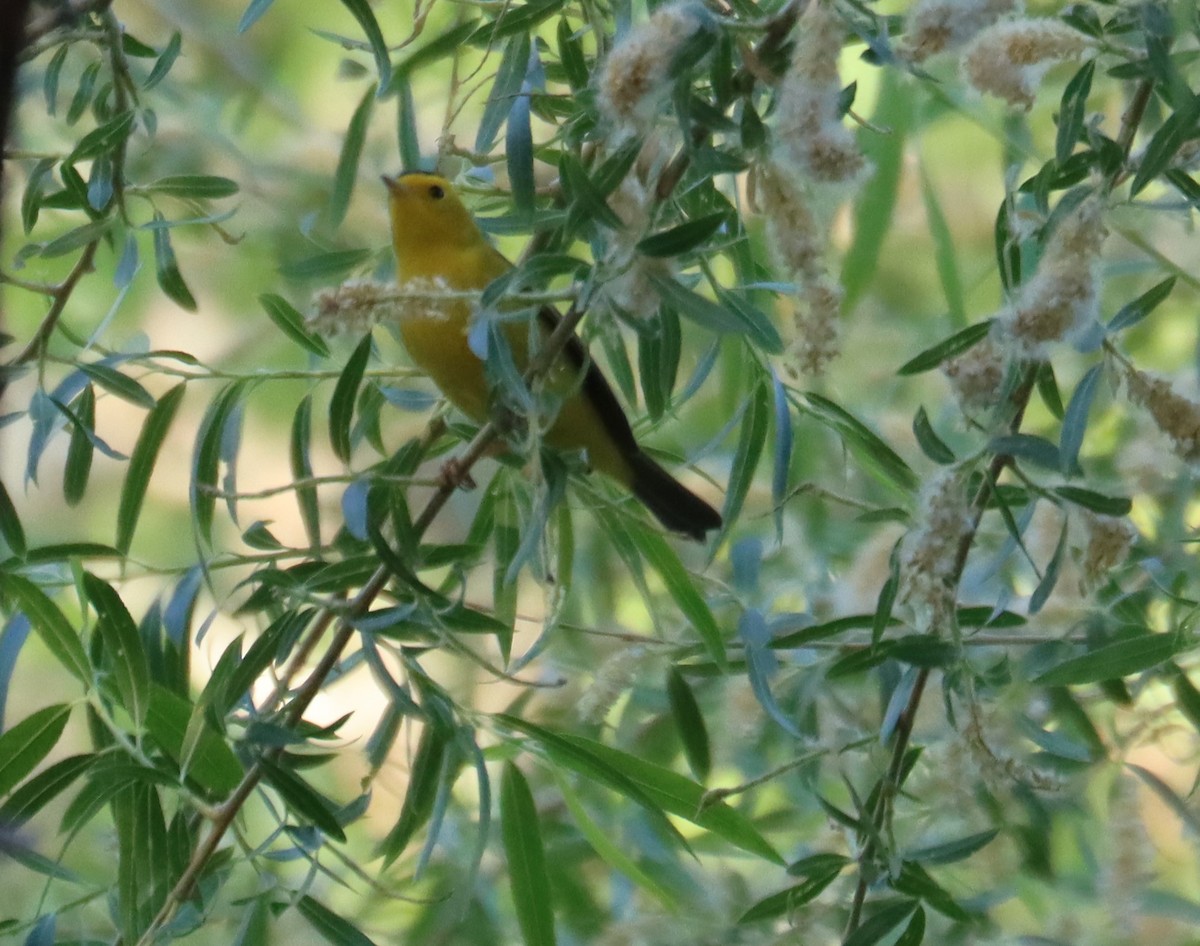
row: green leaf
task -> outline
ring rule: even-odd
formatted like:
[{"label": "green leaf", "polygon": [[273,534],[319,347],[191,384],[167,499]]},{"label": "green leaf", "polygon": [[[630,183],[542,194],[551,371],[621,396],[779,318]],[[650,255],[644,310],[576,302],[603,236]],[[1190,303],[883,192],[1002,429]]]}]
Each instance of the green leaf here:
[{"label": "green leaf", "polygon": [[373,251],[366,249],[353,249],[322,253],[279,266],[279,271],[285,278],[300,280],[330,280],[342,277],[371,258]]},{"label": "green leaf", "polygon": [[[167,296],[187,311],[195,311],[197,307],[196,301],[182,276],[170,241],[169,230],[167,226],[153,228],[153,240],[156,264],[156,276],[160,287]],[[164,220],[163,215],[156,211],[153,219],[161,224]]]},{"label": "green leaf", "polygon": [[0,796],[6,795],[54,749],[66,725],[71,709],[69,704],[56,704],[36,711],[0,735]]},{"label": "green leaf", "polygon": [[344,219],[357,176],[358,168],[376,94],[377,86],[373,84],[367,89],[351,117],[335,171],[329,209],[331,228],[336,229]]},{"label": "green leaf", "polygon": [[0,481],[0,535],[11,551],[18,558],[24,558],[26,554],[26,541],[23,527],[16,509],[2,481]]},{"label": "green leaf", "polygon": [[950,918],[961,922],[968,921],[971,917],[971,913],[957,903],[945,889],[939,885],[925,869],[915,862],[907,861],[902,864],[899,876],[894,878],[892,886],[896,891],[917,897],[932,908]]},{"label": "green leaf", "polygon": [[106,390],[136,406],[151,410],[156,404],[154,397],[138,382],[108,365],[97,363],[80,363],[78,366],[80,370]]},{"label": "green leaf", "polygon": [[948,223],[932,181],[929,176],[926,162],[922,160],[919,166],[923,201],[930,234],[934,247],[934,259],[952,324],[962,326],[968,322],[962,282],[957,257],[955,237]]},{"label": "green leaf", "polygon": [[1182,799],[1160,778],[1153,772],[1137,764],[1126,762],[1126,766],[1157,795],[1159,799],[1179,817],[1182,823],[1196,836],[1200,836],[1200,821],[1194,813],[1190,805]]},{"label": "green leaf", "polygon": [[707,803],[706,791],[703,786],[671,770],[646,761],[623,751],[573,734],[562,734],[561,738],[591,755],[627,778],[658,806],[715,834],[742,850],[776,864],[783,864],[782,858],[744,815],[722,802]]},{"label": "green leaf", "polygon": [[201,537],[211,544],[212,523],[216,500],[217,479],[221,454],[221,445],[226,424],[239,405],[247,385],[246,380],[239,380],[225,387],[210,404],[198,431],[194,454],[190,495],[194,522]]},{"label": "green leaf", "polygon": [[1185,104],[1170,115],[1157,130],[1144,150],[1137,172],[1130,186],[1130,197],[1135,196],[1152,180],[1165,170],[1183,146],[1195,137],[1197,123],[1200,119],[1200,96],[1192,94]]},{"label": "green leaf", "polygon": [[186,381],[171,389],[158,402],[147,416],[131,457],[122,488],[117,517],[116,547],[123,556],[128,553],[150,479],[160,450],[186,389]]},{"label": "green leaf", "polygon": [[[55,158],[41,158],[30,172],[21,201],[21,217],[24,233],[29,234],[37,222],[39,215],[46,180],[56,163]],[[60,47],[60,52],[66,53],[66,44]]]},{"label": "green leaf", "polygon": [[379,80],[377,85],[379,89],[386,89],[391,79],[392,70],[389,51],[377,21],[367,0],[340,0],[360,24],[369,42],[374,57]]},{"label": "green leaf", "polygon": [[167,44],[157,59],[142,87],[146,89],[152,88],[160,82],[167,75],[177,59],[180,52],[182,43],[180,31],[175,30]]},{"label": "green leaf", "polygon": [[1095,393],[1102,375],[1103,365],[1099,363],[1090,368],[1076,387],[1064,412],[1059,447],[1060,471],[1065,476],[1071,476],[1077,467],[1079,454],[1086,432],[1088,418]]},{"label": "green leaf", "polygon": [[324,939],[335,946],[377,946],[374,942],[349,921],[331,911],[309,895],[304,895],[296,903],[298,911]]},{"label": "green leaf", "polygon": [[89,244],[101,240],[114,226],[115,220],[110,217],[88,223],[74,229],[54,239],[42,246],[38,254],[41,258],[54,258],[64,255]]},{"label": "green leaf", "polygon": [[910,917],[919,909],[919,902],[907,899],[899,902],[893,902],[881,908],[871,915],[852,933],[843,940],[843,946],[869,946],[881,942],[893,942],[889,935],[901,925],[908,922]]},{"label": "green leaf", "polygon": [[815,873],[802,883],[785,889],[761,899],[745,911],[736,921],[738,926],[784,916],[793,916],[797,909],[820,895],[840,874],[842,866],[836,866]]},{"label": "green leaf", "polygon": [[335,807],[331,801],[318,792],[302,778],[282,765],[275,762],[268,756],[263,756],[258,761],[267,783],[277,790],[288,806],[325,834],[338,841],[346,841],[345,834],[335,815]]},{"label": "green leaf", "polygon": [[579,796],[572,787],[563,773],[555,768],[552,773],[566,806],[580,832],[601,858],[613,869],[623,874],[636,886],[654,896],[667,907],[673,909],[677,907],[677,900],[671,891],[651,872],[643,871],[637,864],[622,848],[618,840],[591,818]]},{"label": "green leaf", "polygon": [[1079,487],[1067,486],[1059,486],[1054,489],[1054,493],[1063,499],[1101,514],[1117,517],[1128,515],[1132,507],[1131,501],[1125,497],[1112,497]]},{"label": "green leaf", "polygon": [[490,90],[483,114],[479,121],[474,151],[478,154],[485,155],[490,153],[495,144],[496,137],[511,109],[516,96],[520,93],[529,63],[530,35],[524,31],[513,36],[508,42]]},{"label": "green leaf", "polygon": [[376,854],[384,859],[386,865],[391,863],[402,854],[416,832],[429,820],[443,775],[449,747],[449,734],[445,728],[430,721],[424,725],[411,766],[408,787],[398,821],[378,847]]},{"label": "green leaf", "polygon": [[148,661],[137,626],[117,592],[102,579],[85,572],[83,576],[83,587],[89,601],[97,613],[97,631],[103,642],[107,660],[112,664],[114,678],[124,706],[139,730],[143,726],[148,708],[150,680]]},{"label": "green leaf", "polygon": [[884,241],[891,226],[893,210],[896,202],[913,110],[913,98],[897,70],[886,70],[883,75],[875,111],[870,119],[872,127],[888,128],[888,134],[862,136],[863,151],[874,167],[869,179],[859,190],[854,212],[854,238],[844,257],[840,281],[845,288],[844,311],[849,312],[873,280]]},{"label": "green leaf", "polygon": [[1146,633],[1116,641],[1063,661],[1036,676],[1032,682],[1044,686],[1065,686],[1086,684],[1121,678],[1150,669],[1172,658],[1181,650],[1181,643],[1173,633]]},{"label": "green leaf", "polygon": [[[472,16],[435,37],[423,46],[411,52],[396,64],[393,75],[393,88],[401,81],[406,79],[413,70],[455,53],[477,29],[478,18]],[[416,165],[406,164],[406,168]]]},{"label": "green leaf", "polygon": [[238,193],[239,189],[238,183],[228,178],[218,176],[194,174],[196,175],[177,175],[162,177],[143,188],[146,192],[164,194],[175,197],[201,200],[225,198]]},{"label": "green leaf", "polygon": [[920,483],[912,470],[883,440],[844,408],[819,394],[809,391],[803,395],[808,411],[836,431],[848,446],[866,462],[868,468],[881,475],[884,481],[906,492],[914,492]]},{"label": "green leaf", "polygon": [[1070,157],[1083,132],[1086,114],[1087,100],[1090,94],[1095,68],[1095,59],[1089,59],[1079,70],[1068,83],[1063,92],[1058,117],[1058,128],[1056,138],[1055,160],[1061,165]]},{"label": "green leaf", "polygon": [[129,136],[134,126],[135,113],[131,110],[124,112],[85,135],[78,143],[66,159],[66,164],[74,164],[79,161],[88,160],[112,151]]},{"label": "green leaf", "polygon": [[237,33],[242,33],[249,29],[253,24],[265,14],[275,0],[251,0],[237,26]]},{"label": "green leaf", "polygon": [[951,841],[927,846],[909,851],[905,853],[905,860],[934,865],[941,865],[958,862],[969,857],[990,843],[999,833],[999,829],[991,829]]},{"label": "green leaf", "polygon": [[[735,452],[722,513],[722,537],[729,532],[738,521],[765,446],[767,428],[771,417],[770,391],[765,380],[760,379],[747,402],[745,411],[739,424],[740,429],[738,445]],[[719,545],[719,541],[714,543],[714,549]]]},{"label": "green leaf", "polygon": [[18,826],[29,820],[91,768],[98,756],[91,754],[69,756],[54,763],[31,778],[13,792],[0,808],[0,819],[9,824]]},{"label": "green leaf", "polygon": [[740,292],[714,287],[718,300],[741,324],[741,330],[758,347],[769,354],[780,354],[783,349],[782,339],[766,313],[756,307]]},{"label": "green leaf", "polygon": [[904,376],[913,375],[934,369],[944,362],[969,349],[988,335],[992,326],[991,319],[971,325],[916,355],[897,370],[897,374]]},{"label": "green leaf", "polygon": [[672,665],[667,672],[666,690],[673,719],[682,743],[689,767],[698,780],[702,782],[707,779],[711,768],[711,753],[707,728],[701,710],[690,685],[676,666]]},{"label": "green leaf", "polygon": [[312,413],[312,401],[310,393],[302,399],[294,415],[291,430],[289,458],[296,496],[302,521],[311,547],[317,548],[321,545],[319,504],[316,486],[312,483],[313,473],[310,457]]},{"label": "green leaf", "polygon": [[337,381],[330,405],[329,412],[330,442],[335,455],[344,462],[349,462],[352,450],[351,434],[354,406],[368,360],[371,354],[372,338],[368,332],[352,354]]},{"label": "green leaf", "polygon": [[216,796],[225,796],[238,786],[243,776],[242,767],[231,747],[204,719],[201,711],[198,734],[189,733],[189,729],[194,729],[195,707],[189,700],[155,682],[151,687],[146,725],[147,730],[159,747],[179,765],[183,774],[189,776]]},{"label": "green leaf", "polygon": [[664,231],[650,235],[640,240],[636,247],[637,251],[650,257],[663,258],[681,255],[699,246],[709,239],[728,219],[726,212],[717,212],[684,222]]},{"label": "green leaf", "polygon": [[319,357],[326,358],[330,357],[330,351],[324,339],[307,330],[304,325],[305,319],[287,300],[277,294],[266,293],[259,296],[259,301],[273,323],[290,339],[309,352]]},{"label": "green leaf", "polygon": [[934,429],[922,404],[914,417],[913,424],[913,431],[919,445],[928,458],[940,464],[953,464],[956,459],[952,451],[941,439]]},{"label": "green leaf", "polygon": [[511,762],[506,762],[501,780],[500,801],[502,835],[514,905],[525,946],[554,946],[556,941],[550,882],[540,828],[540,819],[528,784],[518,768]]},{"label": "green leaf", "polygon": [[640,552],[659,574],[672,598],[704,642],[710,656],[719,664],[724,663],[726,658],[722,633],[714,615],[683,566],[678,555],[659,532],[636,527],[632,532],[635,544]]},{"label": "green leaf", "polygon": [[93,441],[95,422],[95,395],[93,386],[89,384],[84,387],[75,406],[74,418],[64,471],[63,488],[65,500],[70,507],[76,505],[85,493],[91,470],[94,453]]},{"label": "green leaf", "polygon": [[1069,519],[1064,517],[1059,539],[1051,559],[1046,568],[1042,577],[1030,598],[1028,610],[1031,615],[1038,613],[1044,605],[1057,583],[1066,551]]},{"label": "green leaf", "polygon": [[24,613],[49,650],[64,667],[87,687],[91,686],[92,670],[75,626],[43,592],[29,580],[15,574],[0,570],[0,588],[10,613],[17,611]]},{"label": "green leaf", "polygon": [[1145,293],[1123,306],[1106,326],[1106,331],[1110,333],[1119,331],[1129,328],[1143,320],[1162,302],[1169,296],[1176,282],[1177,277],[1172,276],[1157,284]]}]

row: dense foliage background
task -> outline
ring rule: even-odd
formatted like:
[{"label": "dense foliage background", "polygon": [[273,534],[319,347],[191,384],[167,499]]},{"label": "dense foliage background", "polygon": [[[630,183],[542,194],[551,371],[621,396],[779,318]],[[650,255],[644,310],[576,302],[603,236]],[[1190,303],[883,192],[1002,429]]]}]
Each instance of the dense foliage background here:
[{"label": "dense foliage background", "polygon": [[[210,2],[58,0],[32,4],[4,167],[0,440],[0,933],[27,944],[192,942],[633,943],[1195,943],[1200,911],[1196,834],[1196,465],[1200,457],[1195,212],[1200,22],[1191,3],[781,2]],[[396,287],[381,173],[433,168],[451,179],[518,271],[480,299],[481,320],[532,313],[548,297],[574,322],[630,412],[640,441],[724,513],[725,527],[701,546],[663,533],[629,497],[539,444],[538,425],[473,428],[409,367],[392,325],[429,287]],[[537,409],[544,395],[497,347],[488,361],[501,401]],[[454,491],[438,471],[456,456],[479,487]]]}]

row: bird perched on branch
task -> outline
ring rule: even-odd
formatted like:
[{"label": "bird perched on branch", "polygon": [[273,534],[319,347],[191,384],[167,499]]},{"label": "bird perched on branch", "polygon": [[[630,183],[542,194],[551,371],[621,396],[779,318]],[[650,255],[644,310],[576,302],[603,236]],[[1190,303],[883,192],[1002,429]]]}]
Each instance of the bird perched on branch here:
[{"label": "bird perched on branch", "polygon": [[[723,522],[718,512],[676,480],[638,446],[627,419],[612,390],[575,335],[571,335],[547,379],[547,385],[563,399],[543,439],[556,450],[583,451],[591,468],[602,472],[633,493],[666,528],[700,541]],[[428,281],[451,292],[481,291],[512,265],[490,245],[446,178],[424,172],[411,172],[385,178],[399,283]],[[405,315],[400,324],[401,337],[412,359],[458,408],[478,423],[488,420],[489,387],[483,360],[473,351],[468,338],[474,306],[470,300],[448,300]],[[528,330],[523,323],[507,322],[502,327],[518,368],[523,371],[529,359]],[[560,318],[551,307],[542,307],[537,318],[544,337],[549,336]]]}]

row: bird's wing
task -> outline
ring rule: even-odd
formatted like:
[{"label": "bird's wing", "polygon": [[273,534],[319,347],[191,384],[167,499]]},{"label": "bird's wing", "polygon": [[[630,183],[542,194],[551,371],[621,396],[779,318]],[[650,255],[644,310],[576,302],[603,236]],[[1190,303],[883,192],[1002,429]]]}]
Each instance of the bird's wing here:
[{"label": "bird's wing", "polygon": [[[573,333],[565,345],[564,354],[569,364],[577,370],[585,372],[581,390],[585,397],[596,411],[605,429],[624,456],[636,455],[640,450],[624,411],[610,386],[595,362],[591,360],[583,344]],[[552,307],[544,306],[538,312],[539,322],[549,335],[560,322],[560,316]]]}]

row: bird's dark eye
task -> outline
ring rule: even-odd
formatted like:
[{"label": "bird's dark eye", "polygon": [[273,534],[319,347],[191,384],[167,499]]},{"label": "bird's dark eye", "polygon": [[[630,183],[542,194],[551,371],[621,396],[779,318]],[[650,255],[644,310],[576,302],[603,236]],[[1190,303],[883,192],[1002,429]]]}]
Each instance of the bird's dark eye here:
[{"label": "bird's dark eye", "polygon": [[439,185],[430,185],[429,192],[434,199],[441,200],[445,195],[445,190]]}]

